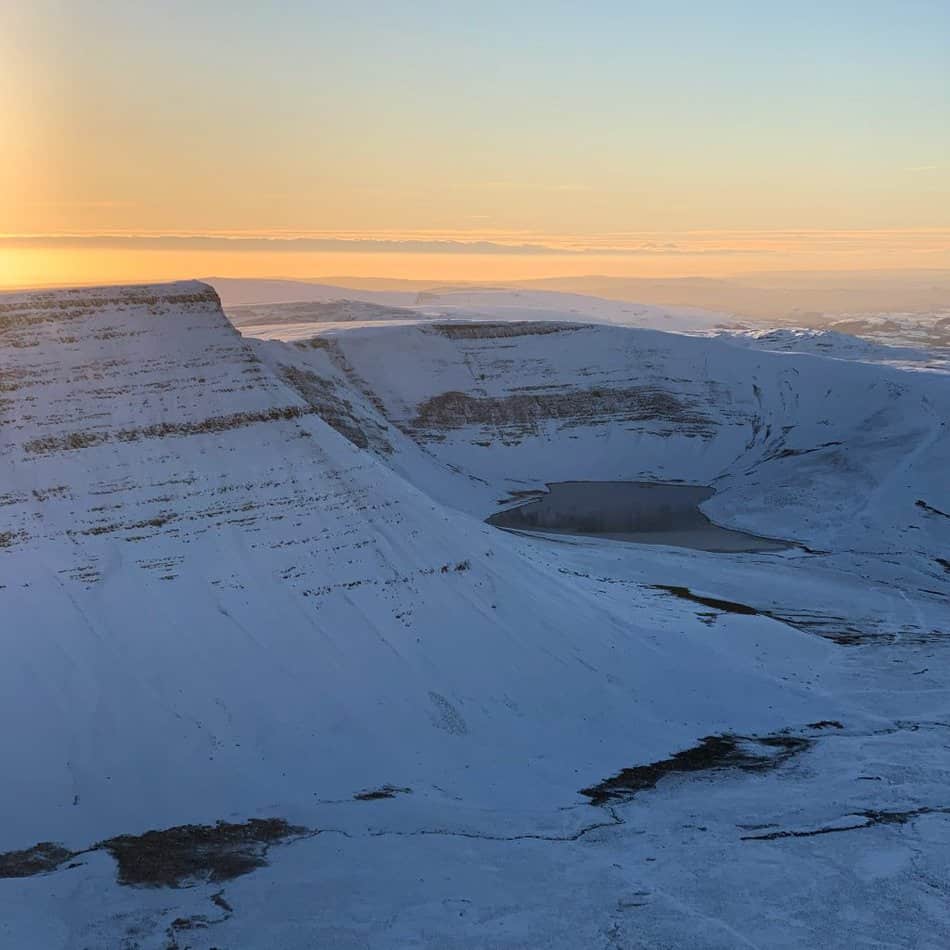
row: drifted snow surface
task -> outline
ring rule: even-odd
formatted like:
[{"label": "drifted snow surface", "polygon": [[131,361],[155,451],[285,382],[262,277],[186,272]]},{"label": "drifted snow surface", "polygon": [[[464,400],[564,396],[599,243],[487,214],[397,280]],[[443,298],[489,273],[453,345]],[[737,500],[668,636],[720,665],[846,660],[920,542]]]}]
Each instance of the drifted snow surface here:
[{"label": "drifted snow surface", "polygon": [[[692,336],[584,323],[566,316],[482,307],[481,322],[425,316],[388,321],[364,306],[346,322],[294,341],[242,339],[207,286],[194,283],[0,296],[0,645],[0,712],[4,726],[0,853],[53,841],[76,853],[108,838],[195,823],[281,817],[301,831],[267,851],[267,866],[230,880],[191,879],[181,888],[122,885],[107,850],[87,851],[48,873],[0,880],[0,947],[175,947],[945,947],[950,940],[947,906],[950,558],[950,392],[946,375]],[[800,544],[783,553],[728,555],[606,541],[522,536],[490,528],[482,519],[545,483],[575,479],[684,481],[717,489],[702,510],[718,524]],[[599,806],[581,792],[629,768],[662,762],[718,733],[801,746],[770,769],[710,768],[664,775],[651,786]]]}]

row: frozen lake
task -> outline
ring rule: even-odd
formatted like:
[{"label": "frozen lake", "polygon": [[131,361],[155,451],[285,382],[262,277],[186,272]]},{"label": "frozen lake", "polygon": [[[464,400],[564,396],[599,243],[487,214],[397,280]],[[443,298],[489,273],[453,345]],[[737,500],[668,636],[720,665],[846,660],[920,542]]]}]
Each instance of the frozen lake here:
[{"label": "frozen lake", "polygon": [[698,506],[715,494],[714,488],[706,486],[663,483],[616,481],[568,481],[548,484],[548,492],[534,499],[490,516],[487,521],[494,526],[516,530],[589,536],[638,543],[669,545],[713,552],[762,552],[782,550],[790,547],[787,543],[721,527],[710,521]]}]

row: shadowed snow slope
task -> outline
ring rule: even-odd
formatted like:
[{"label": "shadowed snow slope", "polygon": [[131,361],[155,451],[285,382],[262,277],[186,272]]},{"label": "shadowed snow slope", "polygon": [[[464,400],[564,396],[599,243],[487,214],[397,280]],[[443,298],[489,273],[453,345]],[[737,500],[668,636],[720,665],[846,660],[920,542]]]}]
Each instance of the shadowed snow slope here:
[{"label": "shadowed snow slope", "polygon": [[[508,319],[340,329],[297,343],[242,339],[209,286],[187,283],[0,296],[0,713],[4,726],[0,816],[0,946],[174,947],[182,929],[195,947],[610,946],[838,946],[836,934],[871,936],[900,925],[896,945],[944,946],[950,929],[908,865],[935,880],[941,862],[916,827],[943,829],[945,771],[948,492],[947,377],[644,330]],[[704,510],[719,523],[807,544],[779,554],[722,555],[606,542],[517,536],[482,523],[513,493],[568,479],[679,480],[717,488]],[[250,827],[272,835],[213,861],[247,876],[225,886],[192,855],[175,853],[196,886],[172,892],[135,891],[136,835],[155,828],[146,857],[169,861],[162,842],[244,841]],[[833,844],[851,834],[894,845],[890,863]],[[830,910],[851,901],[867,911],[844,929]],[[108,854],[127,863],[117,880]]]}]

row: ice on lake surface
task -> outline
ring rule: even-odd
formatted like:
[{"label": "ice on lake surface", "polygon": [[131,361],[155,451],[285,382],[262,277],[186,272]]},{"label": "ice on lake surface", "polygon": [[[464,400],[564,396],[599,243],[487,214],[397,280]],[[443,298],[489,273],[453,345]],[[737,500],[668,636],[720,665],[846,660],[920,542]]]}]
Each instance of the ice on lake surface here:
[{"label": "ice on lake surface", "polygon": [[703,514],[698,505],[714,496],[715,490],[709,486],[637,481],[567,481],[548,484],[548,492],[535,499],[497,513],[486,520],[494,526],[517,530],[590,536],[637,543],[670,545],[706,551],[735,553],[776,551],[788,548],[788,543],[718,526]]}]

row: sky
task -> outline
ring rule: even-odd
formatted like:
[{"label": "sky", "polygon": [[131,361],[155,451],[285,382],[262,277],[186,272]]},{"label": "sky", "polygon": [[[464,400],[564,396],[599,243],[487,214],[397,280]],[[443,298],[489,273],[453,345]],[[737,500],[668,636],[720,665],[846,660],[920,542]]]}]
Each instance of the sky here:
[{"label": "sky", "polygon": [[309,276],[340,274],[486,279],[601,273],[634,276],[724,275],[758,270],[950,267],[950,4],[946,0],[749,2],[603,0],[494,2],[304,2],[69,0],[1,0],[0,5],[0,284],[168,278],[214,273],[236,276]]}]

